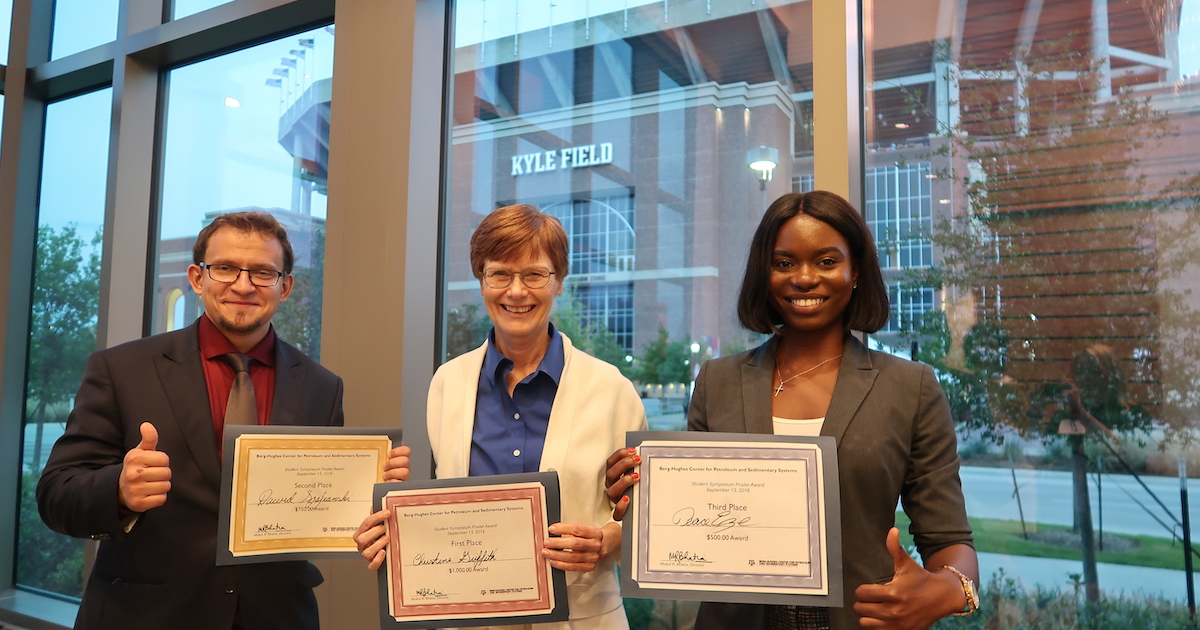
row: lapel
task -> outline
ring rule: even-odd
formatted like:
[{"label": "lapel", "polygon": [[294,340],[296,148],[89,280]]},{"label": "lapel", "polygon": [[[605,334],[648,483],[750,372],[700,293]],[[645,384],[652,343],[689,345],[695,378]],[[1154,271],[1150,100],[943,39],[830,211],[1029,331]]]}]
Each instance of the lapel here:
[{"label": "lapel", "polygon": [[833,436],[840,443],[850,423],[870,391],[879,371],[873,368],[868,349],[854,336],[848,334],[844,346],[843,355],[836,384],[821,432],[822,436]]},{"label": "lapel", "polygon": [[759,346],[741,366],[741,390],[746,427],[744,432],[758,434],[773,434],[773,425],[771,403],[772,378],[775,368],[775,356],[779,338],[775,334],[769,341]]},{"label": "lapel", "polygon": [[161,386],[171,408],[172,416],[194,461],[205,479],[214,488],[220,488],[220,466],[212,417],[199,350],[198,322],[177,333],[170,334],[162,354],[154,356],[154,362]]},{"label": "lapel", "polygon": [[302,367],[301,353],[297,350],[276,336],[275,347],[276,362],[275,371],[275,388],[269,424],[290,426],[299,424],[300,406],[306,372]]},{"label": "lapel", "polygon": [[575,426],[575,412],[579,399],[574,384],[578,381],[570,378],[573,353],[573,346],[565,334],[558,333],[562,339],[564,354],[564,364],[558,387],[551,410],[539,468],[540,471],[563,470],[567,463],[571,434]]},{"label": "lapel", "polygon": [[[448,375],[446,386],[451,393],[441,403],[446,406],[439,422],[452,423],[445,435],[454,437],[454,445],[447,444],[448,453],[435,453],[439,465],[438,478],[448,478],[467,477],[469,473],[471,444],[479,384],[484,359],[489,342],[485,340],[482,346],[461,357],[462,361],[456,374]],[[443,456],[445,459],[446,471],[441,470]]]}]

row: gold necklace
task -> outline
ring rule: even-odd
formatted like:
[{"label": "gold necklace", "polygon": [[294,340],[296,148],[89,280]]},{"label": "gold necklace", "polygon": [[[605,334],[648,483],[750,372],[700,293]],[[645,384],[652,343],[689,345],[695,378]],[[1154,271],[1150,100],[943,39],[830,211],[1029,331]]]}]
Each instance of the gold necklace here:
[{"label": "gold necklace", "polygon": [[826,359],[809,368],[791,376],[786,379],[782,377],[777,363],[776,371],[779,382],[778,386],[774,388],[775,392],[773,397],[777,397],[782,391],[786,383],[798,377],[813,371],[826,363],[837,359],[844,355],[841,353],[837,355]]}]

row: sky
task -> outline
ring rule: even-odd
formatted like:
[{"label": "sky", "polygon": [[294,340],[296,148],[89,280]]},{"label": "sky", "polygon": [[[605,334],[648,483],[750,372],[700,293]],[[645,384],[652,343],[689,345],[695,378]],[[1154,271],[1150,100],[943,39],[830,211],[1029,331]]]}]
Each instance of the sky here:
[{"label": "sky", "polygon": [[[332,76],[333,35],[330,29],[321,28],[170,71],[166,113],[161,237],[194,236],[203,224],[206,212],[251,206],[290,209],[292,202],[292,157],[279,143],[279,122],[283,109],[317,80]],[[57,226],[75,222],[85,237],[103,225],[112,90],[106,89],[52,104],[47,110],[45,158],[38,223]],[[52,58],[72,54],[112,40],[117,26],[115,0],[57,0],[60,18],[55,21]],[[224,3],[220,0],[179,0],[176,8],[181,16]],[[313,196],[313,214],[325,216],[325,197]],[[282,64],[285,59],[295,61],[295,70]],[[3,49],[7,52],[8,30],[4,29]],[[282,87],[267,85],[270,79],[278,79]],[[11,6],[11,0],[0,0],[1,6]]]}]

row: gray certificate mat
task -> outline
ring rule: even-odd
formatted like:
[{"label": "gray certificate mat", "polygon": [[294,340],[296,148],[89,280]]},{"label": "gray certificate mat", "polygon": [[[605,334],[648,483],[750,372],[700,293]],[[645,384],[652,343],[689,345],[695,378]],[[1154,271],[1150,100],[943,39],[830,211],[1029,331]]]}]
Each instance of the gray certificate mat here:
[{"label": "gray certificate mat", "polygon": [[389,450],[401,443],[401,429],[297,426],[229,426],[225,430],[222,457],[221,497],[218,521],[216,565],[226,565],[322,558],[350,558],[359,555],[352,534],[369,513],[374,485],[380,481]]},{"label": "gray certificate mat", "polygon": [[632,501],[623,523],[621,590],[625,597],[836,607],[843,606],[841,524],[836,446],[834,438],[692,432],[646,432],[628,432],[627,445],[640,449],[640,480],[628,493]]},{"label": "gray certificate mat", "polygon": [[385,523],[389,534],[385,564],[378,571],[381,628],[430,628],[525,624],[567,620],[569,614],[565,572],[551,568],[541,554],[549,525],[560,521],[560,493],[557,473],[546,472],[376,484],[372,508],[392,510]]}]

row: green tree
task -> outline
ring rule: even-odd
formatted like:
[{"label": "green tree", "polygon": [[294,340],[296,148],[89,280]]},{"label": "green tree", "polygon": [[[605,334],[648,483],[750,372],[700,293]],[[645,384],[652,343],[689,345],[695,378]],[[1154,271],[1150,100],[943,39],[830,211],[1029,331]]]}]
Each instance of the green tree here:
[{"label": "green tree", "polygon": [[444,360],[448,361],[480,346],[486,338],[491,327],[491,321],[486,315],[479,312],[480,308],[479,304],[473,303],[466,303],[447,311],[446,318],[445,333],[446,349]]},{"label": "green tree", "polygon": [[[950,62],[949,81],[960,95],[957,124],[932,143],[938,179],[950,181],[962,196],[952,214],[938,218],[931,239],[940,253],[939,264],[909,274],[911,283],[943,290],[952,313],[931,314],[909,332],[931,350],[922,358],[937,366],[957,421],[999,442],[1008,427],[1028,436],[1057,437],[1066,361],[1083,347],[1072,347],[1071,337],[1085,344],[1131,335],[1135,326],[1146,325],[1145,339],[1157,338],[1150,319],[1120,321],[1119,315],[1146,312],[1145,302],[1163,293],[1155,267],[1155,211],[1139,158],[1152,154],[1157,142],[1173,133],[1168,119],[1153,107],[1148,97],[1129,90],[1112,91],[1103,62],[1093,56],[1088,33],[1081,32],[1016,48],[1008,58],[985,58],[966,51]],[[1128,413],[1111,418],[1115,432],[1149,428],[1149,415]],[[1075,503],[1087,511],[1086,479],[1079,474],[1074,485]],[[1084,569],[1090,599],[1096,591],[1094,561]],[[1157,396],[1152,386],[1143,385],[1137,394],[1148,400]],[[1080,532],[1085,543],[1092,533]]]},{"label": "green tree", "polygon": [[83,550],[83,540],[60,535],[48,529],[41,520],[38,513],[35,494],[36,485],[40,476],[40,470],[25,470],[22,479],[19,512],[19,523],[17,555],[17,580],[20,585],[75,597],[82,596],[84,555]]},{"label": "green tree", "polygon": [[633,379],[648,384],[688,383],[691,379],[691,360],[688,340],[670,341],[667,329],[660,325],[657,337],[643,347],[641,353],[637,358],[633,372]]},{"label": "green tree", "polygon": [[79,385],[87,357],[95,349],[99,291],[101,234],[97,233],[89,241],[79,236],[75,225],[69,224],[59,230],[45,225],[38,229],[33,298],[31,308],[26,405],[26,431],[32,427],[35,433],[29,467],[23,472],[19,513],[17,576],[21,584],[77,597],[82,591],[83,542],[51,532],[39,519],[34,494],[43,459],[44,426],[49,422],[64,422],[72,399]]},{"label": "green tree", "polygon": [[589,319],[584,316],[585,306],[577,296],[574,283],[568,280],[563,293],[556,302],[553,321],[557,329],[570,338],[576,347],[601,360],[616,366],[628,379],[632,370],[630,363],[626,360],[627,352],[608,328],[607,323],[598,319]]},{"label": "green tree", "polygon": [[67,406],[78,388],[87,356],[96,349],[96,329],[99,294],[100,262],[99,248],[102,236],[98,231],[89,242],[79,236],[75,224],[69,224],[60,229],[47,226],[39,227],[38,232],[33,298],[31,308],[26,405],[26,423],[34,425],[36,435],[32,460],[37,468],[41,466],[44,424],[51,421],[64,422]]},{"label": "green tree", "polygon": [[293,268],[294,288],[288,300],[282,304],[272,322],[281,338],[315,360],[320,359],[322,320],[325,240],[325,225],[316,223],[313,228],[312,260],[309,266]]}]

